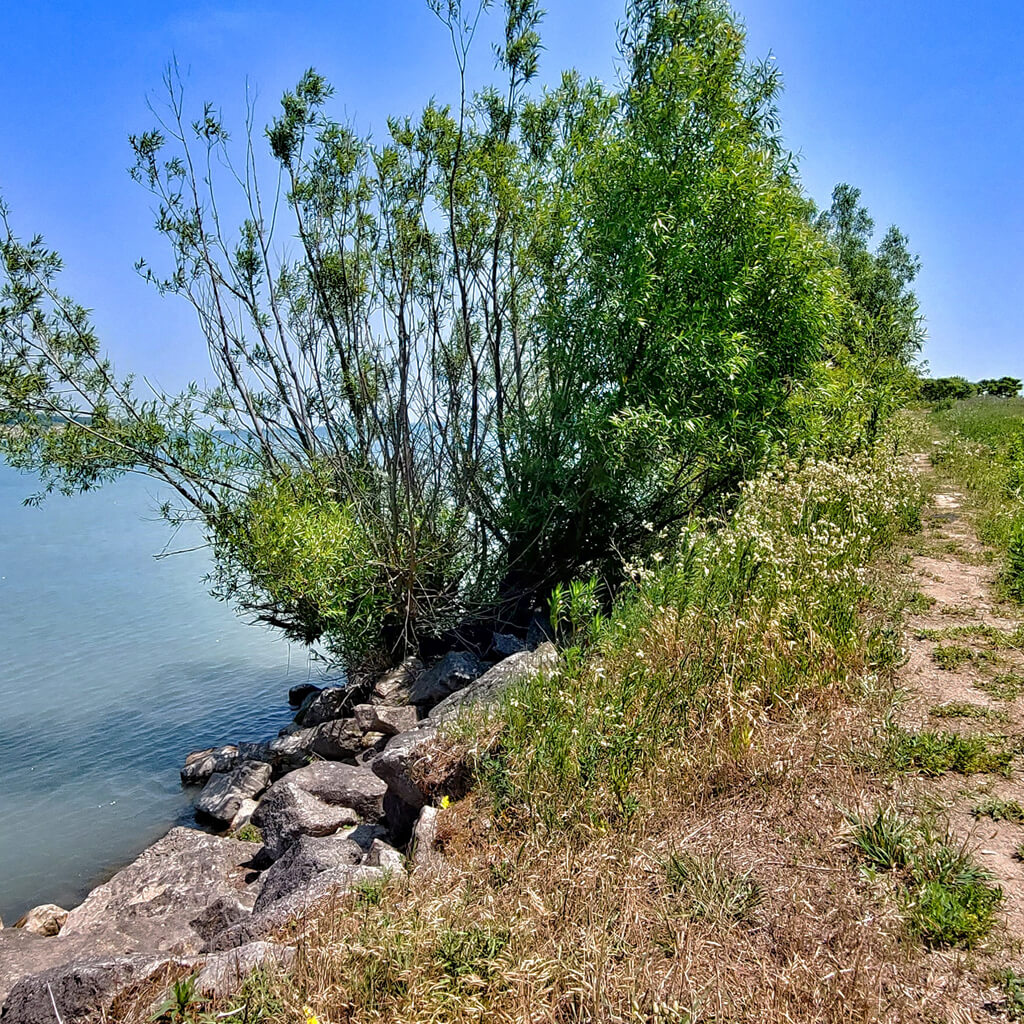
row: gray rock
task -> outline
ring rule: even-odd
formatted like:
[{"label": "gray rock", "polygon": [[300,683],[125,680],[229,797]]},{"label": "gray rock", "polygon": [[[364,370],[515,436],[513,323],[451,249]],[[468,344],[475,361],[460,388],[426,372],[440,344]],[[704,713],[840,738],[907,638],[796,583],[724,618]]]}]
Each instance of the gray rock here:
[{"label": "gray rock", "polygon": [[269,764],[259,761],[247,761],[226,773],[213,773],[195,804],[197,814],[208,819],[225,828],[230,827],[239,812],[243,801],[253,799],[263,792],[269,784],[272,770]]},{"label": "gray rock", "polygon": [[380,868],[364,865],[348,865],[318,874],[309,885],[285,896],[226,931],[219,933],[208,946],[209,951],[227,950],[268,937],[293,922],[301,922],[310,915],[330,908],[333,901],[359,884],[380,879],[385,875]]},{"label": "gray rock", "polygon": [[552,671],[558,664],[557,650],[550,642],[541,644],[536,650],[514,654],[500,662],[471,684],[437,704],[427,718],[433,725],[453,720],[464,708],[475,705],[485,707],[493,705],[510,686],[537,673]]},{"label": "gray rock", "polygon": [[300,706],[309,698],[321,692],[321,688],[309,682],[293,686],[289,689],[288,700],[290,705],[296,707]]},{"label": "gray rock", "polygon": [[386,829],[376,823],[364,823],[338,834],[354,842],[363,850],[364,854],[369,853],[375,841],[386,839],[388,834]]},{"label": "gray rock", "polygon": [[404,705],[408,703],[409,693],[416,679],[423,672],[423,664],[417,658],[411,657],[404,660],[400,666],[385,673],[376,681],[372,696],[372,702],[379,705]]},{"label": "gray rock", "polygon": [[214,772],[226,772],[233,768],[240,759],[239,748],[235,744],[191,752],[187,757],[180,773],[182,783],[186,785],[199,785],[205,783]]},{"label": "gray rock", "polygon": [[323,723],[308,731],[312,734],[309,739],[307,748],[320,757],[335,761],[352,760],[362,749],[362,733],[354,719],[348,718]]},{"label": "gray rock", "polygon": [[525,641],[511,634],[500,633],[495,632],[492,637],[492,648],[500,657],[505,657],[528,650],[528,646]]},{"label": "gray rock", "polygon": [[257,914],[282,898],[300,889],[305,889],[318,875],[341,868],[359,864],[364,856],[364,851],[356,842],[339,835],[319,838],[308,836],[299,837],[263,875],[260,892],[253,909]]},{"label": "gray rock", "polygon": [[270,748],[269,744],[265,742],[245,742],[237,744],[237,748],[239,752],[239,760],[254,760],[263,761],[273,764],[277,759],[274,753]]},{"label": "gray rock", "polygon": [[2,1016],[4,1024],[53,1024],[57,1020],[70,1024],[108,1018],[106,1014],[115,998],[130,987],[147,981],[165,979],[168,983],[191,968],[191,961],[174,958],[164,954],[140,954],[131,956],[92,958],[49,968],[24,978],[13,987],[3,1005]]},{"label": "gray rock", "polygon": [[258,890],[250,884],[256,878],[247,865],[254,853],[253,845],[218,837],[197,830],[176,827],[107,882],[93,890],[81,905],[70,912],[56,942],[61,943],[81,935],[123,953],[158,952],[176,955],[199,951],[204,940],[190,923],[218,898],[230,897],[251,908]]},{"label": "gray rock", "polygon": [[379,821],[383,816],[383,798],[386,788],[379,777],[370,769],[333,762],[315,762],[288,774],[278,785],[285,783],[299,788],[328,804],[352,808],[364,819],[373,822]]},{"label": "gray rock", "polygon": [[355,706],[353,713],[357,724],[364,733],[378,733],[392,736],[409,730],[415,727],[419,719],[419,715],[415,706],[409,705],[391,706],[364,704]]},{"label": "gray rock", "polygon": [[298,764],[305,763],[315,736],[315,730],[311,728],[296,728],[296,729],[278,736],[266,745],[272,761],[276,765],[293,763]]},{"label": "gray rock", "polygon": [[230,831],[236,832],[250,822],[253,814],[258,806],[258,801],[254,799],[244,799],[241,803],[237,812],[230,824]]},{"label": "gray rock", "polygon": [[443,858],[436,848],[437,826],[438,811],[434,806],[423,807],[413,833],[411,858],[414,869],[425,869],[437,866]]},{"label": "gray rock", "polygon": [[373,772],[387,784],[388,789],[404,802],[417,810],[427,802],[428,794],[422,789],[417,777],[416,770],[432,748],[437,738],[437,728],[425,722],[417,728],[393,737],[370,766]]},{"label": "gray rock", "polygon": [[283,854],[289,845],[302,836],[329,836],[346,826],[359,824],[359,814],[352,808],[332,805],[291,783],[287,776],[268,789],[252,819],[252,823],[261,829],[265,853],[274,861]]},{"label": "gray rock", "polygon": [[17,929],[23,929],[27,932],[46,937],[52,937],[59,933],[68,915],[68,911],[54,904],[43,904],[30,910],[17,921],[13,927]]},{"label": "gray rock", "polygon": [[469,652],[453,652],[446,655],[434,665],[418,676],[409,693],[408,703],[423,707],[431,707],[453,692],[466,686],[484,673],[487,667],[479,658]]},{"label": "gray rock", "polygon": [[354,694],[346,687],[331,687],[318,692],[304,706],[297,720],[304,729],[351,715]]},{"label": "gray rock", "polygon": [[367,865],[381,868],[385,872],[392,875],[405,875],[405,865],[402,855],[392,846],[378,839],[374,841],[365,861]]},{"label": "gray rock", "polygon": [[206,907],[189,922],[190,927],[195,931],[204,944],[222,931],[249,917],[252,911],[252,900],[244,902],[233,896],[221,896]]},{"label": "gray rock", "polygon": [[202,968],[196,977],[196,992],[207,999],[223,999],[237,992],[255,969],[273,967],[286,970],[294,965],[296,958],[296,948],[263,941],[256,941],[225,951],[208,955]]}]

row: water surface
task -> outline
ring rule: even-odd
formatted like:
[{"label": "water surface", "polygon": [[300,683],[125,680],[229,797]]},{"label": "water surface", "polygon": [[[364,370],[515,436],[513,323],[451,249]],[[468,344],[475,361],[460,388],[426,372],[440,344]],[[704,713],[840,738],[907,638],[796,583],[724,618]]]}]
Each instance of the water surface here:
[{"label": "water surface", "polygon": [[[288,720],[287,688],[312,674],[305,650],[260,627],[247,624],[207,593],[201,577],[208,571],[208,552],[199,550],[155,561],[169,539],[169,529],[153,513],[161,497],[156,484],[143,478],[129,477],[97,492],[71,498],[49,497],[40,508],[23,507],[22,500],[37,489],[33,480],[0,463],[0,916],[8,925],[29,907],[45,901],[72,906],[95,884],[126,863],[176,821],[189,819],[193,792],[181,789],[177,772],[187,751],[216,743],[269,738]],[[199,539],[179,532],[174,547],[188,547]]]}]

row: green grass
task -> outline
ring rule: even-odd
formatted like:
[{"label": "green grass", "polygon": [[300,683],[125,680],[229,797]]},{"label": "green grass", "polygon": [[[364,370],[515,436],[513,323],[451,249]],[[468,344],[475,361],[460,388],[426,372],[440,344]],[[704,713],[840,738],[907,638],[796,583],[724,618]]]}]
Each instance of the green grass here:
[{"label": "green grass", "polygon": [[965,775],[983,773],[1009,775],[1015,754],[1001,738],[981,735],[961,736],[953,733],[925,730],[914,733],[891,724],[886,731],[881,754],[882,760],[898,772],[907,773],[914,772],[933,777],[953,772]]},{"label": "green grass", "polygon": [[977,681],[974,685],[996,699],[1007,701],[1014,701],[1024,693],[1024,677],[1011,673],[997,674],[993,679],[984,679]]},{"label": "green grass", "polygon": [[996,980],[1003,992],[1005,999],[1004,1011],[1008,1020],[1012,1022],[1024,1022],[1024,974],[1020,974],[1011,969],[1000,972]]},{"label": "green grass", "polygon": [[908,611],[914,614],[923,614],[929,611],[937,602],[935,598],[925,594],[920,591],[914,591],[907,601],[906,607]]},{"label": "green grass", "polygon": [[263,843],[262,831],[256,826],[250,823],[246,823],[229,836],[239,841],[253,843]]},{"label": "green grass", "polygon": [[986,817],[996,821],[1006,821],[1018,824],[1024,824],[1024,809],[1018,801],[1011,800],[1007,801],[997,798],[989,798],[982,801],[972,809],[972,814],[978,819]]},{"label": "green grass", "polygon": [[932,462],[944,474],[968,490],[977,512],[979,536],[999,551],[1003,560],[1002,581],[1009,597],[1018,600],[1024,599],[1024,438],[1024,401],[1017,399],[976,398],[933,412],[930,420],[943,434],[942,442],[933,449]]},{"label": "green grass", "polygon": [[969,719],[976,719],[1005,722],[1009,716],[1002,710],[962,701],[956,701],[934,706],[929,709],[929,715],[936,718]]},{"label": "green grass", "polygon": [[947,671],[955,671],[963,665],[971,661],[973,656],[971,650],[965,647],[956,645],[947,645],[945,646],[937,646],[932,653],[933,659],[940,668]]},{"label": "green grass", "polygon": [[965,848],[955,843],[948,832],[936,834],[932,828],[891,808],[882,807],[867,815],[848,814],[850,825],[850,845],[871,870],[891,873],[897,881],[899,899],[908,931],[928,948],[973,948],[989,933],[1003,893],[985,870],[978,866]]},{"label": "green grass", "polygon": [[510,931],[484,926],[474,926],[463,929],[447,928],[439,933],[432,959],[447,977],[458,981],[472,977],[486,978],[494,972],[496,962],[508,946],[510,939]]}]

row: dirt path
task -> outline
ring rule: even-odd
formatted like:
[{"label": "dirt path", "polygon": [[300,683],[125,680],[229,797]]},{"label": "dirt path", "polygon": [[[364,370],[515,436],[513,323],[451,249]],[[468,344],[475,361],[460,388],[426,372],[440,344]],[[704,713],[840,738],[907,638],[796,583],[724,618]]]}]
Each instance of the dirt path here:
[{"label": "dirt path", "polygon": [[[902,728],[992,737],[992,744],[1021,751],[1024,738],[1024,636],[1024,616],[1019,609],[1000,600],[992,552],[983,546],[972,524],[967,497],[945,481],[934,476],[926,454],[915,457],[914,467],[935,489],[924,515],[922,535],[909,565],[911,584],[918,591],[907,619],[908,660],[901,673],[903,696],[894,719]],[[995,820],[1003,813],[1015,818],[1014,803],[1024,808],[1024,761],[1018,758],[1009,777],[994,775],[947,775],[924,782],[921,797],[934,801],[949,818],[953,831],[977,848],[977,859],[990,871],[1004,892],[1003,915],[1010,940],[1024,940],[1024,820]],[[973,814],[975,808],[987,803],[997,816]]]}]

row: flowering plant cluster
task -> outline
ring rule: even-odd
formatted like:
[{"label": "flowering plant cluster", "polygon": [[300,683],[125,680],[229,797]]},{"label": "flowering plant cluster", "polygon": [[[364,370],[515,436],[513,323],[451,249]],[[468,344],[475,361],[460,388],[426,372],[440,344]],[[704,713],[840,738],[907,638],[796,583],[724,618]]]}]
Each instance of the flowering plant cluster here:
[{"label": "flowering plant cluster", "polygon": [[481,768],[501,809],[528,814],[558,828],[582,820],[595,824],[630,815],[639,805],[636,788],[676,758],[701,752],[737,757],[751,745],[759,725],[772,714],[789,713],[831,687],[856,685],[879,671],[883,648],[864,615],[871,593],[871,561],[880,550],[918,523],[922,499],[919,484],[893,455],[881,451],[851,458],[781,464],[746,483],[734,513],[727,518],[690,523],[663,553],[630,568],[635,583],[567,656],[556,679],[531,681],[508,698],[498,743]]}]

